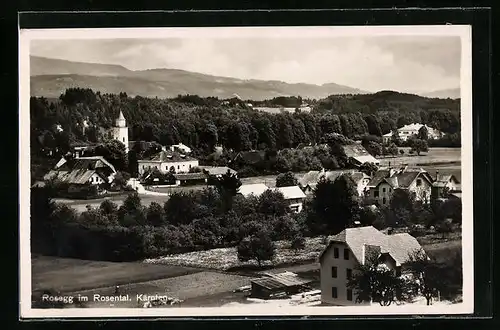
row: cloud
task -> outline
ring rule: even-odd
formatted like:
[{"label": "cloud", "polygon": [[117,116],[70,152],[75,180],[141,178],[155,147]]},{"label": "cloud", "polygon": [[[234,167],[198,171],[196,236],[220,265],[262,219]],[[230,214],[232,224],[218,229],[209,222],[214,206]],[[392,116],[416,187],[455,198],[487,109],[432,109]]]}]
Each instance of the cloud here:
[{"label": "cloud", "polygon": [[173,68],[214,75],[250,79],[279,80],[294,83],[309,83],[320,84],[332,82],[371,91],[387,89],[403,91],[425,91],[459,87],[460,78],[460,39],[452,37],[343,37],[315,39],[307,39],[298,37],[293,39],[262,38],[236,39],[174,39],[148,40],[130,39],[100,40],[47,40],[33,42],[31,50],[33,55],[64,59],[76,61],[118,64],[134,70],[157,68]]}]

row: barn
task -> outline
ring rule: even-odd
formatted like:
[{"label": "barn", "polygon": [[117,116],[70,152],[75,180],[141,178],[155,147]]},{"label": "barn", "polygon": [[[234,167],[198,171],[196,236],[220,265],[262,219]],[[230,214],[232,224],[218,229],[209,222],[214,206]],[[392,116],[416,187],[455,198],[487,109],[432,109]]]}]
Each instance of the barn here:
[{"label": "barn", "polygon": [[298,293],[309,290],[308,284],[310,284],[313,280],[302,278],[291,272],[286,272],[278,274],[267,274],[263,277],[251,281],[251,293],[250,298],[269,299],[282,296],[286,297]]}]

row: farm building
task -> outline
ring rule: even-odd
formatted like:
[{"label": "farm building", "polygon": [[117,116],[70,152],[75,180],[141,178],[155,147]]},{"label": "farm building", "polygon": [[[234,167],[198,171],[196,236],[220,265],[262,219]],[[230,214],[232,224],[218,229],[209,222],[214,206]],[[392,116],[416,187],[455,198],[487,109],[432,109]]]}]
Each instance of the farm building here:
[{"label": "farm building", "polygon": [[199,166],[199,167],[206,175],[214,177],[219,177],[225,174],[229,171],[231,174],[236,175],[237,173],[236,171],[228,167],[223,166],[219,167],[220,166]]},{"label": "farm building", "polygon": [[306,195],[311,195],[314,191],[318,182],[323,178],[329,180],[333,182],[339,177],[343,174],[350,175],[354,181],[359,195],[364,197],[365,190],[370,180],[370,177],[364,173],[353,170],[347,171],[339,170],[341,171],[326,171],[323,170],[319,171],[310,171],[303,176],[303,177],[299,179],[299,184]]},{"label": "farm building", "polygon": [[365,163],[372,163],[376,165],[380,164],[379,160],[378,160],[370,154],[368,152],[360,143],[353,143],[355,144],[350,144],[342,146],[344,152],[348,159],[351,164],[355,166],[359,166]]},{"label": "farm building", "polygon": [[238,193],[244,196],[245,197],[247,197],[251,195],[258,197],[267,190],[270,188],[265,185],[266,184],[261,183],[258,183],[254,184],[245,184],[240,186]]},{"label": "farm building", "polygon": [[305,291],[310,290],[308,286],[313,280],[300,278],[297,274],[289,272],[283,272],[285,273],[273,274],[268,274],[262,278],[256,279],[251,281],[251,298],[268,299],[281,296],[288,296]]},{"label": "farm building", "polygon": [[176,185],[179,186],[187,186],[192,185],[203,184],[207,183],[207,179],[208,177],[205,173],[201,172],[197,172],[199,173],[183,173],[175,174],[174,176],[176,180]]},{"label": "farm building", "polygon": [[164,147],[163,150],[160,152],[147,159],[138,160],[138,171],[140,175],[142,175],[149,170],[158,169],[160,172],[165,173],[169,172],[174,173],[187,173],[191,168],[198,167],[199,163],[198,160],[192,157],[172,151],[167,151]]},{"label": "farm building", "polygon": [[285,200],[287,201],[288,205],[292,212],[299,213],[302,211],[303,205],[303,201],[306,197],[306,196],[299,186],[290,186],[286,187],[279,187],[274,190],[281,192],[283,195]]}]

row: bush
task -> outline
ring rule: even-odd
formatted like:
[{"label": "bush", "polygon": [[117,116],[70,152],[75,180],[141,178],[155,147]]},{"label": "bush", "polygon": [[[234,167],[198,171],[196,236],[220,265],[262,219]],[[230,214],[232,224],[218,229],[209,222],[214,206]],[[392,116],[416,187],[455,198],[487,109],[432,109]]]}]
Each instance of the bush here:
[{"label": "bush", "polygon": [[294,250],[300,250],[305,248],[305,239],[304,237],[300,235],[296,235],[291,241],[290,247]]}]

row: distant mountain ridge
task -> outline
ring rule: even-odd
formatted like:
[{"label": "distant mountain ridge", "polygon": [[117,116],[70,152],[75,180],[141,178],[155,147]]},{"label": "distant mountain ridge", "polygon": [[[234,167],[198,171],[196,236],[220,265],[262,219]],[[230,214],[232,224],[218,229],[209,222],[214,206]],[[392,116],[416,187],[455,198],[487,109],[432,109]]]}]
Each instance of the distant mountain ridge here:
[{"label": "distant mountain ridge", "polygon": [[461,89],[459,88],[454,88],[452,89],[447,89],[439,90],[421,94],[422,96],[432,98],[447,98],[456,99],[461,98]]},{"label": "distant mountain ridge", "polygon": [[280,96],[301,96],[305,98],[323,98],[333,94],[363,94],[370,93],[359,89],[332,83],[320,85],[301,83],[288,83],[279,81],[249,80],[227,77],[222,77],[175,69],[154,69],[133,71],[119,65],[77,62],[33,56],[30,56],[31,96],[58,97],[66,89],[72,87],[90,88],[103,93],[114,93],[125,92],[130,96],[138,95],[146,97],[158,97],[163,98],[174,97],[180,94],[196,94],[203,97],[214,96],[221,98],[230,98],[237,94],[243,99],[262,100]]}]

